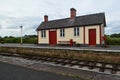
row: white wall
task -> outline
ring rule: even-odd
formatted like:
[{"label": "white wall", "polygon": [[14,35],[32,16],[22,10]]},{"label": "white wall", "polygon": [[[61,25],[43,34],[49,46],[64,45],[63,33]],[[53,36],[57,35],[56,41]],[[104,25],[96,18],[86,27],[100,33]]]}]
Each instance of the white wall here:
[{"label": "white wall", "polygon": [[[68,40],[73,39],[74,42],[75,40],[75,42],[80,44],[84,44],[84,34],[83,27],[79,27],[80,31],[79,29],[80,33],[79,31],[79,36],[74,36],[74,28],[65,28],[65,36],[64,37],[60,37],[60,29],[57,29],[57,43],[59,43],[59,41],[70,41]],[[89,29],[96,29],[96,44],[100,44],[100,32],[99,28],[100,30],[100,25],[95,25],[91,26],[85,26],[85,44],[89,44]],[[46,37],[45,38],[41,38],[41,31],[39,31],[37,32],[38,36],[38,43],[41,44],[39,43],[44,43],[49,44],[49,30],[46,30]],[[102,37],[104,35],[103,30],[104,32],[104,26],[101,26],[101,31]]]},{"label": "white wall", "polygon": [[65,36],[64,37],[60,37],[60,29],[57,29],[57,43],[59,43],[59,41],[70,41],[70,39],[74,39],[72,40],[76,42],[77,43],[81,43],[79,44],[83,43],[83,27],[79,27],[79,32],[80,30],[79,35],[80,36],[74,36],[74,28],[65,28]]},{"label": "white wall", "polygon": [[41,31],[38,31],[38,44],[49,44],[49,30],[46,30],[46,37],[42,38],[41,35]]}]

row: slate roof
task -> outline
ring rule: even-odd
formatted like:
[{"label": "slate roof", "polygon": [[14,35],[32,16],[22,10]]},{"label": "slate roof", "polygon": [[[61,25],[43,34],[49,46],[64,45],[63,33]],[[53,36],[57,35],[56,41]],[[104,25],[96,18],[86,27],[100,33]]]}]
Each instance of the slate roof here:
[{"label": "slate roof", "polygon": [[73,27],[77,27],[90,25],[103,24],[105,25],[103,26],[106,26],[105,15],[104,13],[95,13],[97,14],[93,14],[81,16],[77,16],[73,19],[67,18],[63,19],[55,20],[44,22],[41,23],[36,30],[38,31],[38,30],[53,29],[64,28]]}]

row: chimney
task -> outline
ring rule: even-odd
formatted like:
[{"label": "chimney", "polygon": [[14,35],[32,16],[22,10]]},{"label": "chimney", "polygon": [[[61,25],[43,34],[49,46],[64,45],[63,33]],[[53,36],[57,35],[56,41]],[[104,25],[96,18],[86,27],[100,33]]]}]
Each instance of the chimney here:
[{"label": "chimney", "polygon": [[72,8],[71,7],[70,12],[71,19],[74,19],[76,16],[76,9]]},{"label": "chimney", "polygon": [[48,20],[48,15],[44,15],[44,22],[47,22]]}]

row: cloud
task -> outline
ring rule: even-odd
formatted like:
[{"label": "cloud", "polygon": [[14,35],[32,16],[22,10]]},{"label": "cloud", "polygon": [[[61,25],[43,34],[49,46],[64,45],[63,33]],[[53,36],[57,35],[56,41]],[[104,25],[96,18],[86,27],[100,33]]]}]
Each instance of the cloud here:
[{"label": "cloud", "polygon": [[109,34],[116,33],[120,33],[120,23],[119,25],[120,20],[116,20],[114,21],[115,20],[111,21],[107,24],[106,30],[105,28],[106,32],[104,33]]},{"label": "cloud", "polygon": [[69,9],[73,7],[76,8],[77,12],[77,16],[96,13],[103,12],[105,12],[107,24],[107,26],[105,30],[106,34],[111,34],[117,32],[119,33],[120,31],[119,24],[120,18],[119,20],[120,13],[120,9],[119,11],[120,5],[119,7],[120,0],[84,0],[33,0],[0,0],[0,36],[10,35],[19,36],[20,26],[23,25],[23,30],[24,34],[36,34],[36,31],[35,31],[39,24],[43,21],[43,17],[44,15],[48,15],[49,16],[49,20],[59,19],[69,17],[70,15]]},{"label": "cloud", "polygon": [[[14,17],[10,17],[4,16],[3,18],[3,15],[1,19],[0,17],[0,28],[3,28],[0,30],[0,34],[3,36],[7,35],[5,36],[9,35],[10,37],[10,35],[19,36],[17,32],[20,31],[20,27],[22,24],[23,28],[24,34],[23,32],[24,35],[29,33],[28,32],[30,33],[28,34],[36,34],[36,31],[35,31],[39,24],[40,24],[41,18],[37,17],[32,17],[30,16],[18,18]],[[32,31],[29,32],[29,30],[33,29],[32,30],[34,31],[30,32]]]},{"label": "cloud", "polygon": [[0,24],[0,29],[2,29],[2,26]]}]

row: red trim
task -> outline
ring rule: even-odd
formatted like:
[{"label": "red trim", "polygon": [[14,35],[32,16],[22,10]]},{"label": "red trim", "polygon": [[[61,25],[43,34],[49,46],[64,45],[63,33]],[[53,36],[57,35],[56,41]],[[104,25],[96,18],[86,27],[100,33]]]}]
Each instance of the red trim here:
[{"label": "red trim", "polygon": [[102,40],[101,37],[102,39],[101,34],[101,25],[99,26],[100,30],[100,45],[102,42]]},{"label": "red trim", "polygon": [[83,26],[83,30],[84,34],[83,32],[84,40],[84,45],[85,43],[85,26]]}]

